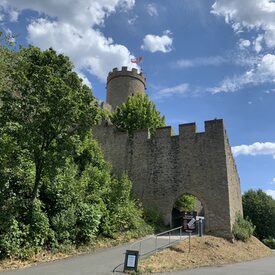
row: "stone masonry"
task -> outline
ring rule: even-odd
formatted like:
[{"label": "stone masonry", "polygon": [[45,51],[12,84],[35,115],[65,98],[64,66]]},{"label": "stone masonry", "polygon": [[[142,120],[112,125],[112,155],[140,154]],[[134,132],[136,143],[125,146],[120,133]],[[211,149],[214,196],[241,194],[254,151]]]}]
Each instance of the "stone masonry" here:
[{"label": "stone masonry", "polygon": [[183,194],[191,194],[197,197],[204,207],[206,232],[230,238],[233,225],[237,211],[242,212],[240,182],[222,119],[217,119],[205,122],[205,132],[197,133],[195,123],[179,125],[179,135],[173,135],[171,126],[157,129],[155,136],[151,138],[148,130],[137,131],[131,141],[126,133],[118,132],[113,125],[105,124],[95,127],[93,131],[94,135],[99,142],[107,160],[112,164],[113,170],[117,175],[127,172],[133,183],[133,190],[141,201],[144,207],[156,208],[162,215],[166,224],[172,224],[172,211],[175,201]]},{"label": "stone masonry", "polygon": [[144,93],[146,85],[144,77],[142,73],[138,73],[136,68],[131,70],[132,71],[127,71],[127,67],[122,67],[122,70],[120,71],[115,67],[112,72],[110,72],[107,78],[107,94],[106,103],[112,107],[113,109],[120,105],[127,100],[128,96],[131,96],[138,93]]}]

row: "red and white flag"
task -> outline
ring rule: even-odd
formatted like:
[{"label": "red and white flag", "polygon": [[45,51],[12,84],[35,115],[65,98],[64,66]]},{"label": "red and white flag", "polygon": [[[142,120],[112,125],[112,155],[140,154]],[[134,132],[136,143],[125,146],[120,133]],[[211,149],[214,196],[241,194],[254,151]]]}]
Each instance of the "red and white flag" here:
[{"label": "red and white flag", "polygon": [[143,57],[141,56],[137,57],[136,57],[132,59],[131,60],[132,63],[139,64],[143,59]]}]

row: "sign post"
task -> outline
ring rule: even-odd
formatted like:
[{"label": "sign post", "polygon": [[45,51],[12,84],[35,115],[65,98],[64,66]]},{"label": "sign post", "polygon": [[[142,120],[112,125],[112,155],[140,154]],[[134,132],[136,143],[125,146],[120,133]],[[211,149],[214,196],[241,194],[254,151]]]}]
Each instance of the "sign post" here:
[{"label": "sign post", "polygon": [[138,260],[139,255],[139,251],[131,250],[126,250],[125,256],[124,267],[123,272],[132,271],[133,271],[137,272]]},{"label": "sign post", "polygon": [[183,226],[183,231],[189,233],[195,233],[196,231],[196,220],[197,212],[195,211],[189,212],[191,211],[187,211],[183,212],[183,221],[182,228]]},{"label": "sign post", "polygon": [[203,222],[202,218],[199,218],[198,225],[199,236],[202,237],[203,235]]}]

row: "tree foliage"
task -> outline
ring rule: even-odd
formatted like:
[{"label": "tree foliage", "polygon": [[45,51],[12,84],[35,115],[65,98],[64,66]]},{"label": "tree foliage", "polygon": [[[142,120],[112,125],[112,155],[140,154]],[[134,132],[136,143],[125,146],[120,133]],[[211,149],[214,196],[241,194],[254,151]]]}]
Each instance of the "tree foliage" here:
[{"label": "tree foliage", "polygon": [[183,194],[176,202],[174,206],[177,210],[182,211],[189,211],[194,210],[196,203],[196,197],[192,195],[188,194]]},{"label": "tree foliage", "polygon": [[135,130],[145,129],[149,129],[150,133],[154,135],[156,128],[165,126],[165,120],[164,116],[161,116],[159,111],[157,111],[154,103],[149,99],[148,95],[140,94],[129,97],[127,101],[120,106],[116,108],[115,112],[112,114],[111,119],[112,123],[116,126],[118,130],[128,132],[129,136],[132,136]]},{"label": "tree foliage", "polygon": [[244,193],[242,197],[243,204],[243,208],[244,216],[249,218],[256,227],[255,232],[256,236],[260,239],[271,238],[275,238],[275,200],[270,196],[266,194],[266,193],[259,189],[260,190],[250,190]]},{"label": "tree foliage", "polygon": [[[11,77],[10,77],[12,69],[16,62],[15,55],[14,51],[10,50],[12,47],[12,43],[9,42],[9,36],[5,36],[0,30],[0,92],[5,88],[10,87],[11,83]],[[0,102],[0,107],[1,105],[1,100]]]},{"label": "tree foliage", "polygon": [[75,143],[83,138],[97,120],[98,110],[96,101],[92,95],[90,89],[82,83],[78,76],[72,71],[73,67],[67,57],[58,54],[52,49],[42,52],[38,48],[30,47],[21,50],[17,55],[17,62],[11,74],[12,82],[11,89],[4,90],[2,94],[2,100],[3,104],[0,119],[0,124],[2,128],[7,128],[9,135],[16,139],[18,145],[28,151],[30,159],[34,162],[35,168],[35,174],[32,195],[33,200],[37,197],[42,176],[54,168],[71,153]]},{"label": "tree foliage", "polygon": [[236,219],[232,229],[232,232],[235,238],[244,242],[248,241],[253,234],[255,230],[255,227],[251,221],[247,217],[246,219],[238,212],[236,215]]},{"label": "tree foliage", "polygon": [[[87,86],[83,85],[81,80],[73,70],[73,67],[68,58],[57,53],[52,49],[44,51],[34,47],[23,48],[16,52],[1,45],[1,49],[9,56],[13,56],[11,65],[9,58],[0,59],[0,65],[4,72],[0,81],[0,99],[2,103],[0,117],[0,258],[8,257],[21,258],[29,257],[41,249],[59,249],[63,247],[92,243],[99,234],[112,237],[119,233],[130,231],[144,232],[149,229],[142,219],[142,210],[137,202],[131,198],[131,183],[125,174],[122,178],[116,178],[111,175],[110,167],[105,161],[97,142],[91,137],[92,126],[96,124],[100,117],[101,112],[91,91]],[[8,80],[9,85],[5,85]]]}]

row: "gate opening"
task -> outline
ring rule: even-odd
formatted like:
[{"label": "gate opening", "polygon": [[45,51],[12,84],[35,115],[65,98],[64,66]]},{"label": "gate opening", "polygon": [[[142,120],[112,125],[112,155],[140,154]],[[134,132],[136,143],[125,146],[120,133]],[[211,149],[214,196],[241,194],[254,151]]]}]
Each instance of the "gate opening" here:
[{"label": "gate opening", "polygon": [[196,212],[197,216],[204,217],[204,208],[201,202],[196,196],[189,194],[183,194],[183,195],[179,197],[177,201],[175,203],[172,210],[172,226],[173,228],[181,226],[183,226],[183,220],[184,212],[188,211],[189,212]]}]

